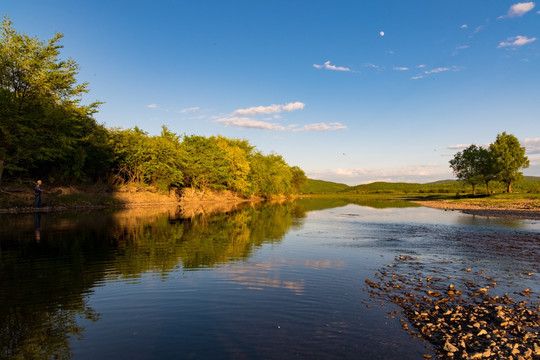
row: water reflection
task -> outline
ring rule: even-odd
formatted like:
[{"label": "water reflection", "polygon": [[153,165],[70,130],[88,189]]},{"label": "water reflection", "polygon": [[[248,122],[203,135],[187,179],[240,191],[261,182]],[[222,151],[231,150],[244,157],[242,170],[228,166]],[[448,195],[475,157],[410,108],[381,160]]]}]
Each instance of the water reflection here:
[{"label": "water reflection", "polygon": [[34,212],[34,224],[35,238],[36,242],[40,242],[41,238],[41,221],[42,213],[40,212]]},{"label": "water reflection", "polygon": [[[77,323],[77,317],[97,321],[100,316],[88,305],[87,300],[94,288],[110,280],[138,279],[147,272],[156,273],[165,278],[170,272],[180,267],[184,270],[211,268],[233,261],[245,261],[261,244],[279,242],[291,227],[299,226],[298,220],[304,216],[293,203],[281,204],[269,204],[256,208],[250,206],[210,215],[205,211],[174,209],[137,208],[113,212],[48,214],[34,213],[32,218],[28,216],[3,216],[0,220],[0,333],[1,358],[19,359],[44,358],[70,358],[70,339],[83,336],[83,328]],[[252,271],[249,276],[235,275],[236,281],[264,286],[282,286],[300,291],[301,285],[263,277],[254,278]]]},{"label": "water reflection", "polygon": [[[170,356],[183,344],[200,341],[199,349],[207,349],[208,336],[218,337],[224,342],[233,341],[234,354],[273,354],[275,344],[284,344],[284,352],[296,356],[301,343],[306,354],[331,358],[337,350],[344,357],[351,356],[346,345],[352,342],[368,348],[375,357],[379,350],[368,340],[378,332],[388,347],[398,343],[387,340],[389,324],[370,324],[369,315],[361,313],[360,291],[364,278],[358,267],[373,262],[384,252],[415,252],[422,256],[485,257],[510,269],[517,255],[522,258],[520,268],[538,270],[539,252],[538,233],[526,233],[523,221],[503,221],[436,211],[398,200],[382,201],[359,197],[353,198],[300,199],[292,203],[222,208],[139,208],[114,211],[0,216],[0,359],[65,359],[74,357],[74,342],[87,336],[97,336],[93,343],[110,349],[125,339],[112,341],[100,332],[112,325],[107,334],[116,335],[115,320],[125,321],[126,313],[143,317],[147,336],[165,336],[150,345],[170,349]],[[114,292],[117,302],[113,305],[117,319],[100,314],[92,300],[98,292]],[[152,295],[144,298],[143,305],[128,307],[145,285]],[[161,313],[145,312],[143,306],[164,307]],[[211,272],[202,270],[216,270],[220,280],[213,282]],[[267,332],[252,332],[262,322]],[[286,327],[276,322],[275,317],[291,325]],[[149,282],[148,275],[157,278],[158,282]],[[210,353],[220,354],[223,348],[217,348]],[[395,358],[414,356],[396,353]],[[188,337],[191,328],[198,337]],[[90,324],[100,330],[91,332]],[[127,289],[124,283],[135,284]],[[171,327],[166,334],[165,324]],[[266,340],[273,335],[273,343]],[[152,322],[154,315],[160,321]]]}]

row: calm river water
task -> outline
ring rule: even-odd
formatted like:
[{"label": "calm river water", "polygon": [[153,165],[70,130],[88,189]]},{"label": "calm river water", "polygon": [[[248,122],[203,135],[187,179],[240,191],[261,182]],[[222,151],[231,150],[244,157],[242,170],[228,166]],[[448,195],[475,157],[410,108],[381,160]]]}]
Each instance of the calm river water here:
[{"label": "calm river water", "polygon": [[422,359],[424,354],[435,354],[428,344],[402,330],[400,321],[390,313],[400,309],[392,303],[380,304],[369,296],[365,282],[390,264],[401,254],[417,258],[416,268],[402,268],[404,272],[438,271],[466,281],[498,281],[501,291],[531,289],[535,298],[540,290],[540,221],[487,218],[421,207],[397,201],[379,203],[352,199],[302,199],[292,203],[246,207],[215,214],[198,214],[172,209],[144,208],[95,212],[0,215],[0,359],[269,359]]}]

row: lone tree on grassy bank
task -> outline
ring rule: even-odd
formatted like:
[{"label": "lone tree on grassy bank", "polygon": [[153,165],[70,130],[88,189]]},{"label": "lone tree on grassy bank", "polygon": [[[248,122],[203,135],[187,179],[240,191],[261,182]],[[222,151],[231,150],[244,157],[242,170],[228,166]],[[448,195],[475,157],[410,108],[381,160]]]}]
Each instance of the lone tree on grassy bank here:
[{"label": "lone tree on grassy bank", "polygon": [[479,160],[481,157],[481,153],[484,149],[473,144],[461,152],[458,152],[450,162],[450,166],[459,180],[464,181],[471,185],[473,195],[476,195],[476,185],[480,183],[481,181],[479,166]]},{"label": "lone tree on grassy bank", "polygon": [[529,166],[529,161],[525,154],[525,147],[522,148],[517,138],[513,135],[503,132],[502,134],[498,134],[495,142],[490,145],[490,151],[492,152],[495,163],[494,165],[498,180],[506,185],[506,191],[510,193],[512,184],[523,177],[523,174],[518,170],[530,167]]},{"label": "lone tree on grassy bank", "polygon": [[498,135],[496,141],[487,149],[473,144],[461,152],[458,152],[450,162],[450,166],[459,180],[469,183],[472,187],[473,195],[476,195],[476,185],[482,182],[485,184],[487,194],[490,194],[489,182],[497,180],[506,185],[506,191],[511,193],[511,185],[523,176],[519,170],[528,167],[529,163],[528,159],[525,155],[525,148],[520,146],[519,142],[515,136],[504,133]]}]

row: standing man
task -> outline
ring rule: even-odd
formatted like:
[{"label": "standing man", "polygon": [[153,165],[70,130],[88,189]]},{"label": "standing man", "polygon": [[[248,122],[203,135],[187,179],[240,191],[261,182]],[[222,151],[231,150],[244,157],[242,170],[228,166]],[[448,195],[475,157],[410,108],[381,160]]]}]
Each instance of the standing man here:
[{"label": "standing man", "polygon": [[42,181],[38,179],[36,185],[34,189],[35,199],[34,204],[34,208],[40,208],[42,205],[42,193],[43,191],[41,187]]}]

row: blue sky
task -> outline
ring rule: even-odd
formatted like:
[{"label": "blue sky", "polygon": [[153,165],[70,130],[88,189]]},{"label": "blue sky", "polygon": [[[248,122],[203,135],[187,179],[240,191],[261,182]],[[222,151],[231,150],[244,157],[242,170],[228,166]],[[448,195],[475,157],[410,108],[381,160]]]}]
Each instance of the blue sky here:
[{"label": "blue sky", "polygon": [[353,185],[375,181],[425,182],[453,178],[448,162],[456,152],[471,144],[487,145],[504,131],[515,135],[526,148],[532,166],[523,173],[540,176],[540,4],[529,2],[481,0],[469,1],[223,1],[113,1],[91,1],[1,0],[0,12],[10,17],[18,31],[47,40],[56,32],[64,33],[62,56],[72,58],[82,67],[77,79],[89,82],[90,93],[84,101],[104,101],[95,119],[109,127],[138,127],[157,135],[164,124],[177,134],[216,135],[246,139],[264,153],[274,152],[282,155],[290,165],[300,166],[312,178],[341,182]]}]

